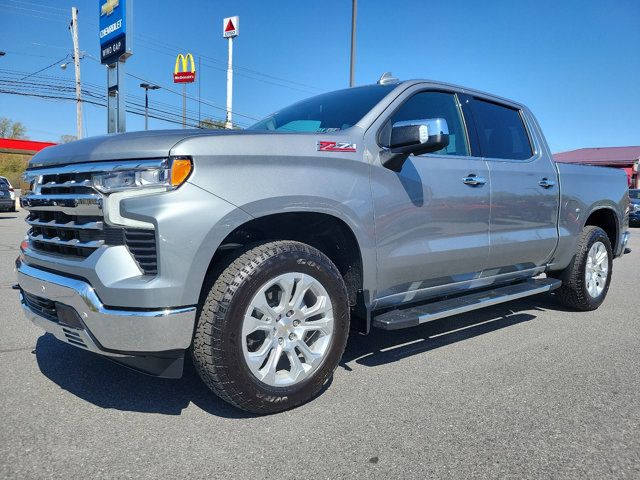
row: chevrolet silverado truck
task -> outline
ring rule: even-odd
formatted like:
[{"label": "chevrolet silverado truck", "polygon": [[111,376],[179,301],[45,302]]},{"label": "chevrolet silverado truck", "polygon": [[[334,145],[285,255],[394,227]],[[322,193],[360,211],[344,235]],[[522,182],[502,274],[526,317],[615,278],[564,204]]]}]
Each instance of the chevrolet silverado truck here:
[{"label": "chevrolet silverado truck", "polygon": [[29,229],[16,263],[20,300],[27,318],[66,344],[97,353],[142,372],[165,377],[181,377],[185,356],[189,354],[200,376],[216,395],[239,408],[256,413],[271,413],[295,407],[313,398],[329,380],[341,359],[350,332],[367,334],[371,328],[394,330],[551,290],[562,304],[583,311],[596,309],[604,300],[610,284],[613,259],[623,254],[628,238],[629,199],[625,174],[621,170],[555,163],[535,117],[523,104],[470,89],[429,81],[398,81],[385,75],[378,83],[319,95],[278,111],[245,130],[191,130],[138,132],[97,137],[45,149],[32,158],[25,175],[32,187],[21,199]]}]

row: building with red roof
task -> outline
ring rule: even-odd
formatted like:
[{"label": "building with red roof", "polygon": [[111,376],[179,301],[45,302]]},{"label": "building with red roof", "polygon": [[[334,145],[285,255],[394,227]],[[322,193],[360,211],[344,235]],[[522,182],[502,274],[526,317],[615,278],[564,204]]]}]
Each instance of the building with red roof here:
[{"label": "building with red roof", "polygon": [[625,147],[611,147],[585,148],[554,154],[554,161],[564,163],[573,163],[620,168],[624,170],[627,174],[630,187],[636,188],[640,188],[640,176],[638,172],[640,160],[640,146],[627,146]]}]

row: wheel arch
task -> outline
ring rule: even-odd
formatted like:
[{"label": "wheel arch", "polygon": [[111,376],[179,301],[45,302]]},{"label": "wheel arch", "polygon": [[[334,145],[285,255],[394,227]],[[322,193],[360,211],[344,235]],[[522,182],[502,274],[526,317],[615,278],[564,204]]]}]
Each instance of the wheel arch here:
[{"label": "wheel arch", "polygon": [[602,206],[592,209],[587,217],[587,218],[583,227],[590,226],[596,226],[602,228],[609,238],[614,255],[617,250],[619,241],[620,224],[617,213],[613,208],[606,206]]},{"label": "wheel arch", "polygon": [[[365,281],[366,260],[362,257],[366,252],[353,228],[343,219],[329,213],[323,212],[301,210],[301,211],[272,212],[252,218],[238,225],[228,233],[213,253],[208,266],[206,275],[209,275],[248,245],[277,240],[290,240],[305,243],[317,249],[327,256],[336,266],[344,279],[348,292],[350,305],[358,315],[353,320],[354,328],[366,331],[368,323],[365,305],[366,301],[363,292]],[[362,307],[365,313],[360,312]]]}]

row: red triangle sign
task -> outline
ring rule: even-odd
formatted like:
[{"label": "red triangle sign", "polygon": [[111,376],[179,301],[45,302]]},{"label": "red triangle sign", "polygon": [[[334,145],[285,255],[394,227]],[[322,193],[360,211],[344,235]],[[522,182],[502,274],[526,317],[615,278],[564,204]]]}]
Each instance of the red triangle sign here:
[{"label": "red triangle sign", "polygon": [[225,28],[225,33],[227,32],[234,31],[235,29],[235,28],[231,20],[231,18],[228,22],[226,27]]}]

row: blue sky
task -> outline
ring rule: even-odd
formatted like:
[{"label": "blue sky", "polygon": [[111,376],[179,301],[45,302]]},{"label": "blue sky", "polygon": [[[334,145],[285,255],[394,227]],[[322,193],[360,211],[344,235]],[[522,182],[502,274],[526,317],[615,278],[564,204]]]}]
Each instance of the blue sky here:
[{"label": "blue sky", "polygon": [[[428,78],[464,85],[508,97],[527,104],[536,115],[554,152],[583,147],[640,145],[640,0],[539,0],[535,1],[499,0],[395,1],[359,0],[356,84],[374,83],[383,71],[391,71],[401,79]],[[234,63],[237,67],[234,85],[234,112],[257,118],[306,96],[348,86],[351,0],[298,1],[134,0],[133,55],[126,64],[128,72],[179,92],[171,80],[176,53],[191,52],[204,64],[198,75],[201,82],[202,116],[222,118],[225,112],[213,106],[225,106],[227,42],[222,37],[222,17],[240,15],[241,33],[234,46]],[[8,53],[0,59],[0,69],[31,73],[72,52],[71,38],[67,28],[71,5],[79,8],[80,49],[99,57],[98,30],[98,0],[0,0],[0,49]],[[24,122],[32,139],[57,141],[62,134],[75,134],[75,104],[0,94],[0,115]],[[106,69],[88,57],[82,60],[82,80],[106,91]],[[86,105],[86,134],[95,135],[106,133],[106,109]],[[164,89],[151,93],[151,105],[160,101],[163,108],[181,112],[181,97]],[[72,80],[74,69],[55,66],[42,73]],[[138,79],[127,77],[126,92],[143,101]],[[143,129],[143,117],[127,115],[127,130]],[[152,118],[150,128],[171,128],[176,126]],[[188,85],[188,94],[197,98],[198,85]],[[190,99],[188,107],[197,116],[198,104]],[[248,124],[253,120],[238,116],[233,119]]]}]

